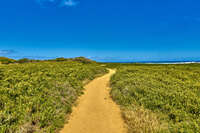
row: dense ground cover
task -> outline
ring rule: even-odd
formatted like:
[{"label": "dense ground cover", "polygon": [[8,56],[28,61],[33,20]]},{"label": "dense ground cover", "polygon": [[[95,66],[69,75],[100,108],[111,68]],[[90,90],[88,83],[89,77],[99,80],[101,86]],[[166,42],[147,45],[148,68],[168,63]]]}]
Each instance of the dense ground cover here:
[{"label": "dense ground cover", "polygon": [[86,64],[78,62],[72,61],[66,62],[52,62],[30,63],[21,64],[1,65],[0,68],[0,133],[21,133],[44,132],[46,133],[55,132],[62,127],[65,121],[66,115],[71,112],[71,108],[78,96],[80,96],[83,92],[83,81],[87,80],[91,80],[100,74],[104,74],[107,70],[99,65],[95,63],[88,63]]},{"label": "dense ground cover", "polygon": [[118,67],[117,73],[112,77],[111,82],[112,89],[111,93],[112,97],[117,103],[121,105],[123,113],[123,117],[128,125],[130,133],[151,132],[171,132],[176,133],[180,132],[189,133],[196,133],[200,131],[200,64],[176,65],[145,65],[135,64],[129,65],[119,65],[114,64]]}]

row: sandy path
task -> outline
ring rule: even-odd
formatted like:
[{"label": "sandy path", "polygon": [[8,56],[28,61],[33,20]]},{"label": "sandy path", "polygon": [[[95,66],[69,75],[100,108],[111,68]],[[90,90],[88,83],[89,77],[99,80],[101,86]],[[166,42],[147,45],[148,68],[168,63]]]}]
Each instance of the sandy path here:
[{"label": "sandy path", "polygon": [[73,109],[72,115],[70,117],[69,123],[64,126],[60,133],[126,133],[126,129],[124,127],[124,123],[122,118],[121,117],[120,110],[118,106],[114,103],[110,97],[109,93],[109,89],[110,90],[108,86],[110,78],[115,72],[114,70],[110,70],[109,74],[107,74],[101,77],[94,80],[87,85],[85,86],[86,90],[84,95],[82,96],[81,97],[79,101],[79,105]]}]

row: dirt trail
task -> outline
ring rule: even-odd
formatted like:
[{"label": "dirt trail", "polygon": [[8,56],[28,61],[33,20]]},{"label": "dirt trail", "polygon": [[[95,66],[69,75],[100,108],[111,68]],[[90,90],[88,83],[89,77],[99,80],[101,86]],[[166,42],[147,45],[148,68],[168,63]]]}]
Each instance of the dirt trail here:
[{"label": "dirt trail", "polygon": [[68,124],[66,124],[60,133],[126,133],[126,129],[124,127],[124,123],[122,118],[121,117],[120,110],[118,106],[114,103],[110,97],[109,92],[110,88],[108,86],[110,78],[115,72],[114,70],[110,70],[109,74],[107,74],[90,82],[89,84],[85,86],[86,90],[84,95],[80,98],[78,106],[74,108]]}]

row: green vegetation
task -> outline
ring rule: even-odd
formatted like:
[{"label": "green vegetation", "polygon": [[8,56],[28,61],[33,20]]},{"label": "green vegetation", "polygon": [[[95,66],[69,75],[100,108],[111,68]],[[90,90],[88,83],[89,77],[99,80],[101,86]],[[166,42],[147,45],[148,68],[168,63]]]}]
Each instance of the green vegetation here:
[{"label": "green vegetation", "polygon": [[26,63],[31,62],[33,61],[28,59],[28,58],[22,58],[24,59],[19,59],[19,60],[15,62],[17,63]]},{"label": "green vegetation", "polygon": [[15,60],[4,57],[0,57],[0,62],[3,64],[8,64],[12,63],[12,65],[0,65],[0,133],[36,133],[57,132],[63,125],[66,119],[67,115],[71,113],[72,106],[74,105],[76,100],[83,92],[83,84],[92,79],[107,72],[106,67],[114,69],[117,69],[117,73],[111,78],[111,96],[121,107],[124,119],[127,124],[130,133],[165,133],[169,132],[176,133],[195,133],[200,131],[200,64],[168,65],[145,64],[107,63],[97,63],[84,57],[70,58],[59,58],[51,60],[35,60],[25,59]]},{"label": "green vegetation", "polygon": [[[75,61],[69,61],[65,62],[49,62],[29,63],[8,65],[4,65],[0,66],[0,133],[31,133],[35,132],[40,133],[49,133],[58,131],[64,124],[66,115],[70,113],[71,109],[74,104],[76,100],[83,92],[83,81],[87,80],[91,80],[98,76],[107,72],[105,68],[95,63],[86,64]],[[26,59],[21,62],[27,62]]]},{"label": "green vegetation", "polygon": [[[121,106],[123,114],[124,119],[128,126],[130,133],[155,132],[161,132],[184,133],[196,133],[200,131],[200,64],[176,65],[150,65],[134,64],[124,65],[114,64],[118,69],[116,74],[112,77],[111,82],[112,89],[111,94],[113,99]],[[115,66],[110,64],[109,64],[109,66]]]},{"label": "green vegetation", "polygon": [[50,60],[47,61],[51,61],[57,62],[70,61],[74,61],[84,63],[84,64],[95,63],[95,61],[93,61],[84,57],[68,58],[61,57],[59,58],[54,59]]},{"label": "green vegetation", "polygon": [[0,63],[5,64],[15,63],[16,61],[17,60],[6,58],[8,57],[0,57]]},{"label": "green vegetation", "polygon": [[86,64],[95,63],[96,63],[96,62],[84,57],[68,58],[60,57],[55,59],[45,60],[39,60],[24,58],[17,60],[12,59],[5,57],[0,57],[0,64],[11,64],[16,63],[14,64],[18,63],[20,64],[25,63],[29,63],[44,62],[67,62],[67,61],[69,62],[74,61]]}]

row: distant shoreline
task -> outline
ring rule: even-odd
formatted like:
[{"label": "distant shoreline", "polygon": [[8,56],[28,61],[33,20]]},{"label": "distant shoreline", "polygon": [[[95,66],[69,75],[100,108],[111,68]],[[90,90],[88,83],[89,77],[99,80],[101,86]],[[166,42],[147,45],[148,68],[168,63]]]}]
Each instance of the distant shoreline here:
[{"label": "distant shoreline", "polygon": [[149,64],[191,64],[200,63],[200,61],[142,61],[128,62],[122,62],[118,61],[120,62],[101,62],[104,63],[129,63],[134,64],[134,63]]},{"label": "distant shoreline", "polygon": [[166,62],[162,63],[143,63],[146,64],[191,64],[200,63],[200,62]]}]

